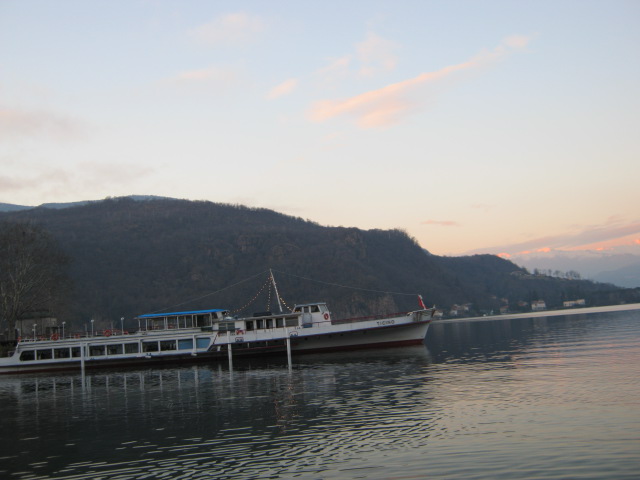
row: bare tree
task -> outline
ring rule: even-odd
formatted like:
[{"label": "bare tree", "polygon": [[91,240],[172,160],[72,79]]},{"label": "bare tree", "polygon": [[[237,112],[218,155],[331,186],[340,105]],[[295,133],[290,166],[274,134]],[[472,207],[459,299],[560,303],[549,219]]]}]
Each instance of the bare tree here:
[{"label": "bare tree", "polygon": [[7,339],[11,340],[15,339],[16,320],[33,312],[40,311],[51,311],[57,308],[69,286],[66,270],[68,258],[59,247],[55,240],[46,230],[32,223],[18,222],[5,222],[0,225],[0,329],[7,332]]}]

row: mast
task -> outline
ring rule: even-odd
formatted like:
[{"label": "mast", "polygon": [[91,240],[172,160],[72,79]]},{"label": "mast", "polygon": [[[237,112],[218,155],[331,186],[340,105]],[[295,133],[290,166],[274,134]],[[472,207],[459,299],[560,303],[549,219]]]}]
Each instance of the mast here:
[{"label": "mast", "polygon": [[270,276],[274,289],[279,308],[279,312],[282,313],[283,311],[281,303],[279,294],[277,288],[276,282],[272,272],[270,268],[269,273],[270,271]]}]

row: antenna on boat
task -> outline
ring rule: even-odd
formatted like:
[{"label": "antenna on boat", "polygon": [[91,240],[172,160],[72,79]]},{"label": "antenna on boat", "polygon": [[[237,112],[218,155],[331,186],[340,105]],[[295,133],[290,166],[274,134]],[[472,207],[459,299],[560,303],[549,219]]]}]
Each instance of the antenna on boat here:
[{"label": "antenna on boat", "polygon": [[277,288],[276,282],[272,272],[271,269],[269,269],[271,281],[273,285],[275,292],[276,297],[278,304],[280,313],[284,312],[283,311],[281,303],[279,294]]}]

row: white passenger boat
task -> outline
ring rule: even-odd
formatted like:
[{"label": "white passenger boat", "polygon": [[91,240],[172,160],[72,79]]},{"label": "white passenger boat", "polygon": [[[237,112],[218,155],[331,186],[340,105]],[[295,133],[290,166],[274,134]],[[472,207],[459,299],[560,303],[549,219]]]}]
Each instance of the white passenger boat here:
[{"label": "white passenger boat", "polygon": [[20,339],[10,357],[0,358],[0,374],[138,365],[172,364],[183,361],[210,361],[215,359],[274,354],[286,355],[361,348],[412,345],[423,343],[434,312],[434,308],[426,308],[419,297],[421,309],[397,314],[338,320],[333,318],[325,302],[296,305],[290,313],[276,313],[266,312],[243,318],[231,317],[226,309],[215,309],[146,314],[136,317],[140,327],[134,332],[106,330],[97,335],[71,335],[61,339],[56,333],[47,338]]}]

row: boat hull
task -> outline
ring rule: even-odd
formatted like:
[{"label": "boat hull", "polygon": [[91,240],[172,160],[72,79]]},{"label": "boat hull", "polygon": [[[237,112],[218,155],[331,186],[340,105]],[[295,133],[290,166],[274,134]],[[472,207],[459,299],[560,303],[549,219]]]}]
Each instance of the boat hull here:
[{"label": "boat hull", "polygon": [[356,349],[394,347],[419,344],[423,343],[429,326],[429,321],[420,323],[406,324],[381,328],[367,329],[305,337],[292,341],[292,352],[299,354]]}]

